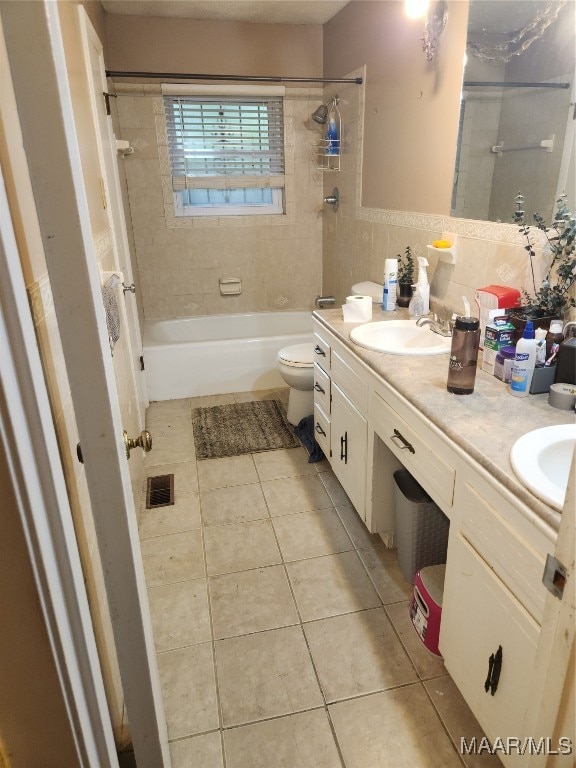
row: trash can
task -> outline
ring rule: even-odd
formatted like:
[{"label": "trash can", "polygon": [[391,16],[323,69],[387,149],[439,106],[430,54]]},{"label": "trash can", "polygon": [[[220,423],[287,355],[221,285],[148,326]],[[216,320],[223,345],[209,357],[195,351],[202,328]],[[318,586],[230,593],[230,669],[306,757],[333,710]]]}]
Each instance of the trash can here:
[{"label": "trash can", "polygon": [[395,488],[395,540],[399,565],[403,575],[410,583],[414,583],[414,577],[417,571],[427,566],[445,563],[447,550],[449,527],[449,520],[407,470],[401,469],[394,472]]},{"label": "trash can", "polygon": [[414,627],[425,647],[433,654],[441,657],[438,645],[441,619],[445,570],[445,564],[424,567],[416,573],[415,577],[413,594],[409,609],[410,616]]}]

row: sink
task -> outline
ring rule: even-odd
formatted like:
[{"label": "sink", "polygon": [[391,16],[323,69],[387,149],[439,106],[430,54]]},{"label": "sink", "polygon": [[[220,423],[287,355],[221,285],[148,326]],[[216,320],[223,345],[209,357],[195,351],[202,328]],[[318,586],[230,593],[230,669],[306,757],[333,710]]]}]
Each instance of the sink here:
[{"label": "sink", "polygon": [[375,351],[401,355],[435,355],[449,353],[451,346],[451,338],[442,336],[433,332],[427,324],[421,327],[417,326],[415,320],[393,320],[368,323],[355,327],[350,334],[350,339],[356,344],[365,348]]},{"label": "sink", "polygon": [[534,430],[520,437],[512,446],[510,460],[514,471],[521,483],[541,499],[560,512],[563,508],[572,457],[576,443],[576,424],[550,426]]}]

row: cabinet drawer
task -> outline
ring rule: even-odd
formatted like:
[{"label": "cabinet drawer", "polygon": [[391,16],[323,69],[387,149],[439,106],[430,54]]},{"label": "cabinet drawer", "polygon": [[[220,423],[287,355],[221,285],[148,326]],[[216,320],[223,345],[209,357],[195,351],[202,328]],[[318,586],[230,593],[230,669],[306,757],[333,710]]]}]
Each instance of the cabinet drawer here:
[{"label": "cabinet drawer", "polygon": [[330,372],[331,368],[331,350],[329,341],[316,331],[314,332],[313,340],[314,361],[323,368],[326,372]]},{"label": "cabinet drawer", "polygon": [[331,374],[334,381],[350,399],[361,413],[366,414],[368,409],[369,393],[369,389],[368,382],[357,372],[353,368],[348,362],[344,353],[336,352],[333,348],[331,351]]},{"label": "cabinet drawer", "polygon": [[440,448],[439,441],[424,424],[419,427],[417,432],[384,401],[377,393],[373,393],[371,403],[371,413],[374,430],[383,442],[438,504],[444,509],[452,507],[453,501],[456,470],[439,455]]},{"label": "cabinet drawer", "polygon": [[314,408],[314,423],[315,439],[320,446],[326,457],[330,457],[331,423],[330,425],[330,420],[319,405],[315,403]]},{"label": "cabinet drawer", "polygon": [[314,402],[319,405],[325,414],[330,414],[331,386],[331,381],[330,377],[316,362],[314,365]]},{"label": "cabinet drawer", "polygon": [[547,540],[532,527],[523,537],[519,510],[515,509],[500,496],[495,500],[497,507],[484,496],[490,494],[490,489],[484,488],[475,477],[474,486],[464,482],[457,492],[457,504],[462,516],[462,535],[487,563],[535,620],[541,624],[547,591],[542,582],[547,548]]},{"label": "cabinet drawer", "polygon": [[[511,735],[523,737],[535,734],[523,734],[523,722],[527,709],[531,704],[529,693],[539,635],[539,627],[477,554],[460,535],[450,536],[443,601],[440,647],[446,667],[489,739]],[[500,676],[494,695],[484,688],[488,676],[490,656],[498,651],[499,646],[502,650],[502,663]],[[523,765],[521,756],[508,757],[500,756],[506,766]]]}]

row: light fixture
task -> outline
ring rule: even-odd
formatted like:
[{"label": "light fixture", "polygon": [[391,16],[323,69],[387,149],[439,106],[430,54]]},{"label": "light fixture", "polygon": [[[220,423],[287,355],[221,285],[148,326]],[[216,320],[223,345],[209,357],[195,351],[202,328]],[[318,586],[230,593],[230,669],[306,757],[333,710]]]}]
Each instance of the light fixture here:
[{"label": "light fixture", "polygon": [[334,98],[325,103],[320,106],[312,113],[311,118],[316,122],[323,125],[327,123],[330,111],[335,108],[338,102],[338,98],[334,96]]},{"label": "light fixture", "polygon": [[416,19],[425,18],[431,0],[405,0],[405,12],[409,19]]},{"label": "light fixture", "polygon": [[448,11],[446,0],[434,0],[431,4],[430,0],[405,0],[404,5],[404,9],[406,16],[411,19],[424,19],[424,28],[422,38],[422,48],[427,60],[431,61],[434,57],[438,43],[438,40],[446,24]]},{"label": "light fixture", "polygon": [[426,15],[424,29],[422,39],[422,49],[427,60],[430,61],[434,58],[438,44],[439,38],[446,25],[448,13],[447,3],[446,0],[437,0],[429,9]]}]

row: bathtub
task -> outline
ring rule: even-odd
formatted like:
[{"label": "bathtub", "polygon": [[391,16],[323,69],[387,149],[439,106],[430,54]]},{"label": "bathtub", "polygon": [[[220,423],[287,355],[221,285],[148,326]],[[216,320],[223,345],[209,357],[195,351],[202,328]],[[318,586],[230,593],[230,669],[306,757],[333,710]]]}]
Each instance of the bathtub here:
[{"label": "bathtub", "polygon": [[312,321],[310,311],[286,311],[245,314],[205,316],[145,322],[143,344],[144,370],[149,400],[162,400],[282,387],[286,386],[276,367],[277,351],[288,345],[312,341]]}]

